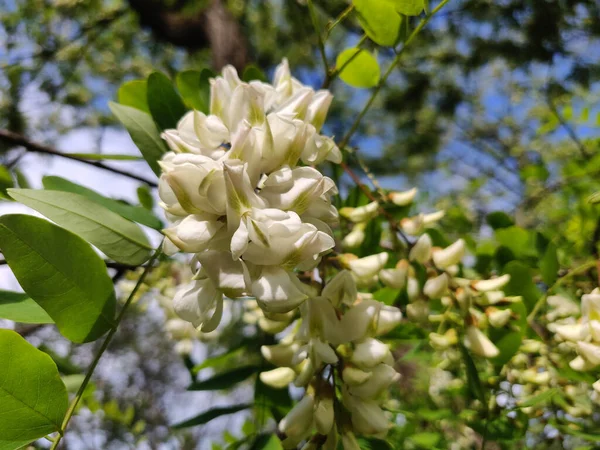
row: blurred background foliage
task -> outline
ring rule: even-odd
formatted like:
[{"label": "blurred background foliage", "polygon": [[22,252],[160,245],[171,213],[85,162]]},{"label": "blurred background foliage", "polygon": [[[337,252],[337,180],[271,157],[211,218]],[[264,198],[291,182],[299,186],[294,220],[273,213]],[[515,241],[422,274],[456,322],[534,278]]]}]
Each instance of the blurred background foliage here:
[{"label": "blurred background foliage", "polygon": [[[447,210],[442,227],[469,238],[476,269],[483,277],[514,260],[539,271],[534,229],[542,235],[544,252],[550,240],[557,249],[560,266],[573,266],[591,256],[597,257],[600,234],[599,206],[588,196],[600,189],[600,4],[595,0],[452,0],[407,49],[351,144],[358,151],[348,157],[348,164],[362,174],[366,164],[384,188],[398,190],[419,186],[421,204]],[[19,168],[28,151],[15,145],[14,133],[51,147],[62,137],[79,129],[94,137],[95,147],[69,151],[99,153],[107,133],[119,125],[107,107],[123,81],[144,78],[157,69],[171,76],[186,69],[219,68],[231,62],[241,72],[250,62],[268,74],[285,56],[296,77],[318,88],[324,80],[309,11],[301,2],[289,0],[0,0],[0,129],[13,134],[0,134],[0,190],[16,185],[40,184]],[[84,405],[91,414],[82,414],[73,422],[78,432],[66,440],[78,448],[157,448],[160,442],[175,448],[208,448],[209,439],[219,439],[225,428],[225,442],[238,442],[232,435],[241,427],[192,428],[175,435],[165,426],[172,420],[164,411],[186,397],[171,398],[185,389],[200,359],[180,361],[166,335],[155,331],[164,314],[140,303],[137,311],[129,316],[108,359]],[[205,349],[203,357],[221,354],[223,348],[244,348],[232,358],[217,358],[214,366],[223,371],[255,363],[259,347],[269,336],[252,336],[232,318],[230,327]],[[352,89],[337,79],[330,87],[336,97],[324,132],[341,138],[369,95],[368,91]],[[89,346],[72,350],[50,330],[33,327],[21,331],[65,358],[61,373],[76,377],[89,361]],[[363,33],[353,13],[332,31],[325,51],[331,61],[345,48],[357,43]],[[343,0],[315,0],[320,22],[327,24],[349,7]],[[411,448],[446,448],[434,430],[413,431]],[[415,404],[404,408],[421,412],[420,421],[442,420],[432,413],[440,406],[414,397]],[[394,56],[392,49],[378,49],[377,59],[384,69]],[[414,377],[417,392],[427,388],[426,380]],[[256,423],[245,423],[244,434],[254,435]],[[342,193],[349,193],[351,182],[342,177]],[[248,399],[242,386],[233,396]],[[103,430],[99,441],[94,443],[96,429]],[[489,216],[493,211],[504,211],[507,216]]]}]

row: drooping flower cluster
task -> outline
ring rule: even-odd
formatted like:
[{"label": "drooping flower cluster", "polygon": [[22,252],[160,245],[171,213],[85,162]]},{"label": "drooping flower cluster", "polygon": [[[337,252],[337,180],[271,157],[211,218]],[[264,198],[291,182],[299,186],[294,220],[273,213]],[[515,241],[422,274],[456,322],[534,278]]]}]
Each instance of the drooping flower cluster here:
[{"label": "drooping flower cluster", "polygon": [[[422,214],[401,220],[400,226],[405,234],[417,237],[404,260],[400,259],[394,268],[385,268],[390,255],[386,252],[359,258],[352,254],[341,255],[340,260],[351,272],[359,287],[371,287],[380,282],[392,289],[405,290],[409,304],[406,309],[408,318],[416,322],[440,324],[440,330],[429,335],[431,345],[441,351],[454,347],[459,341],[459,329],[464,336],[464,345],[477,355],[487,358],[498,356],[499,350],[483,331],[488,328],[502,328],[510,326],[509,322],[515,315],[510,306],[513,301],[520,301],[520,297],[507,297],[501,289],[510,281],[509,274],[487,280],[472,280],[459,275],[461,262],[465,254],[466,244],[461,238],[444,248],[435,246],[426,229],[444,216],[443,210],[428,214]],[[349,235],[357,234],[356,227],[366,223],[378,214],[377,202],[356,208],[346,208],[339,211],[342,215],[357,224]],[[408,191],[390,194],[390,200],[397,205],[404,206],[412,202],[416,194],[416,188]],[[445,312],[441,314],[430,314],[429,301],[441,299]],[[425,280],[419,277],[416,268],[425,272]],[[360,241],[351,239],[353,245],[359,245]],[[440,332],[445,326],[445,333]]]},{"label": "drooping flower cluster", "polygon": [[176,129],[166,130],[163,135],[171,150],[160,162],[163,171],[159,185],[161,204],[172,224],[165,231],[165,251],[172,254],[179,250],[193,254],[194,279],[176,294],[173,307],[178,315],[203,331],[211,331],[220,323],[223,309],[223,295],[233,298],[252,295],[267,313],[286,313],[297,307],[308,298],[304,286],[293,273],[294,269],[309,270],[318,264],[322,254],[335,246],[330,226],[337,221],[337,212],[330,202],[330,196],[337,192],[334,182],[310,166],[326,160],[340,162],[341,154],[332,139],[319,134],[332,99],[327,90],[314,91],[291,76],[285,60],[276,70],[272,85],[258,81],[242,82],[233,67],[226,67],[220,76],[211,81],[210,115],[191,110],[180,121]]},{"label": "drooping flower cluster", "polygon": [[[325,449],[337,449],[338,433],[341,433],[345,450],[359,448],[354,433],[384,437],[390,427],[389,419],[380,406],[384,393],[400,376],[393,367],[394,361],[388,345],[375,338],[390,331],[398,325],[402,317],[400,310],[372,299],[370,295],[357,293],[355,281],[349,271],[341,271],[327,283],[320,293],[318,288],[300,308],[301,318],[290,327],[290,332],[278,344],[262,347],[262,355],[278,368],[260,374],[261,380],[268,385],[281,388],[293,382],[297,386],[307,387],[304,397],[279,424],[279,430],[287,437],[283,442],[284,448],[294,448],[302,441],[310,439],[307,445],[321,443]],[[340,381],[341,403],[337,396],[334,383],[335,377]]]},{"label": "drooping flower cluster", "polygon": [[[570,367],[575,370],[580,371],[588,371],[596,369],[600,366],[600,289],[596,288],[589,294],[584,294],[581,298],[581,311],[582,317],[577,323],[563,324],[554,327],[557,336],[573,345],[579,355],[569,363]],[[597,394],[600,395],[600,379],[592,385]]]}]

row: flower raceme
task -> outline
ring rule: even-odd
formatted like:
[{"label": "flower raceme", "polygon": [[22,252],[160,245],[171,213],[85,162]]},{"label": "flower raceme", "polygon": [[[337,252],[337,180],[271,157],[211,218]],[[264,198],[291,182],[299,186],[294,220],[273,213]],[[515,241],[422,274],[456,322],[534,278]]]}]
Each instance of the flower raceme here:
[{"label": "flower raceme", "polygon": [[226,67],[220,76],[211,81],[210,115],[191,110],[180,121],[176,129],[166,130],[163,135],[171,150],[160,162],[162,170],[159,186],[161,203],[171,224],[165,231],[165,252],[170,253],[181,251],[193,254],[194,279],[178,292],[174,300],[174,308],[178,315],[203,331],[211,331],[219,324],[223,309],[223,295],[233,298],[251,294],[266,312],[283,313],[293,310],[307,298],[306,290],[293,273],[295,269],[310,270],[318,264],[322,255],[335,245],[330,226],[337,221],[337,212],[329,200],[338,191],[333,181],[310,166],[326,160],[340,163],[342,155],[332,139],[319,134],[333,97],[327,90],[316,91],[303,85],[291,76],[286,60],[277,69],[272,84],[255,81],[243,83],[232,67]]},{"label": "flower raceme", "polygon": [[[300,282],[296,271],[312,271],[334,244],[331,226],[338,221],[338,212],[329,199],[338,192],[334,182],[312,167],[324,161],[341,162],[341,154],[332,139],[319,134],[332,99],[328,90],[314,91],[291,77],[286,60],[277,69],[272,84],[240,81],[234,69],[228,66],[211,84],[210,115],[192,110],[181,119],[176,129],[165,131],[163,135],[171,150],[162,158],[159,191],[161,203],[171,224],[164,232],[166,253],[181,251],[192,254],[193,279],[178,290],[173,299],[173,309],[178,316],[206,333],[217,328],[223,314],[223,298],[254,297],[246,301],[244,319],[273,334],[288,330],[288,335],[275,345],[262,347],[262,356],[278,368],[260,373],[262,382],[276,388],[286,388],[290,383],[306,388],[304,397],[279,424],[286,449],[317,436],[326,437],[325,448],[337,448],[338,428],[345,446],[357,447],[353,432],[383,436],[390,426],[388,418],[379,405],[386,388],[398,379],[390,348],[375,338],[392,330],[402,319],[401,311],[358,293],[354,277],[347,271],[341,271],[321,287]],[[339,401],[333,384],[324,378],[326,369],[330,377],[337,376],[343,386]],[[343,412],[334,414],[336,401],[344,405]],[[368,218],[369,214],[359,212],[358,218]],[[409,196],[395,201],[409,202]],[[369,272],[368,263],[362,270]]]}]

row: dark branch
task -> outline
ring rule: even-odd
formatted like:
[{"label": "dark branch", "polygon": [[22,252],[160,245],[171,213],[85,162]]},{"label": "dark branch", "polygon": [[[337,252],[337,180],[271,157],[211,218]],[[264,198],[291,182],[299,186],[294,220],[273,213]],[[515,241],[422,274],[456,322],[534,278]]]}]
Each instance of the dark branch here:
[{"label": "dark branch", "polygon": [[185,11],[194,2],[178,2],[173,6],[167,6],[166,2],[159,0],[129,0],[129,5],[138,14],[142,26],[149,27],[157,38],[183,48],[194,51],[207,48],[211,49],[214,68],[218,70],[230,63],[240,71],[249,63],[248,43],[241,26],[221,0],[212,0],[207,6],[192,12]]},{"label": "dark branch", "polygon": [[87,160],[79,157],[63,153],[51,147],[31,141],[22,135],[6,130],[0,130],[0,140],[16,146],[23,146],[27,151],[31,152],[56,156],[80,162],[89,165],[142,182],[152,187],[156,187],[157,183],[156,182],[114,167],[108,166],[100,162]]}]

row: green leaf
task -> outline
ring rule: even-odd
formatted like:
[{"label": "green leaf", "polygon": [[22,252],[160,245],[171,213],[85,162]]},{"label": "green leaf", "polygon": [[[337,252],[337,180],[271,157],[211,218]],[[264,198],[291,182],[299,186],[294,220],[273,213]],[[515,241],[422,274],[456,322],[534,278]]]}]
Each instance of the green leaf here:
[{"label": "green leaf", "polygon": [[15,169],[14,172],[15,174],[18,187],[25,188],[29,188],[30,184],[27,178],[20,169]]},{"label": "green leaf", "polygon": [[421,432],[413,435],[409,438],[413,443],[417,445],[418,448],[423,448],[428,449],[435,448],[437,444],[438,444],[442,437],[439,433],[431,432]]},{"label": "green leaf", "polygon": [[177,74],[176,79],[176,85],[186,105],[190,109],[194,109],[208,114],[210,106],[210,85],[209,78],[216,76],[210,69],[203,69],[201,72],[193,70],[184,71]]},{"label": "green leaf", "polygon": [[150,257],[152,248],[143,232],[138,226],[115,213],[83,196],[69,192],[25,189],[10,189],[10,194],[14,199],[38,211],[61,226],[84,238],[95,246],[108,256],[118,262],[133,265],[140,265]]},{"label": "green leaf", "polygon": [[224,363],[231,359],[235,358],[244,353],[248,351],[248,349],[245,345],[241,345],[231,349],[225,353],[209,358],[205,359],[202,363],[195,366],[191,370],[194,375],[198,373],[205,368],[214,367]]},{"label": "green leaf", "polygon": [[592,194],[588,197],[588,202],[592,204],[596,204],[600,203],[600,191]]},{"label": "green leaf", "polygon": [[110,109],[117,118],[125,127],[144,158],[155,173],[160,176],[161,170],[157,162],[167,150],[165,142],[161,139],[160,134],[151,116],[144,112],[131,107],[112,102],[109,102]]},{"label": "green leaf", "polygon": [[552,388],[547,390],[524,401],[519,403],[518,408],[524,408],[539,405],[544,405],[551,401],[554,396],[558,393],[558,388]]},{"label": "green leaf", "polygon": [[531,231],[515,226],[510,226],[512,227],[498,229],[495,233],[498,242],[512,251],[515,256],[519,258],[528,257],[533,257],[537,258],[537,251],[535,245],[535,235]]},{"label": "green leaf", "polygon": [[[81,195],[131,221],[136,222],[154,229],[161,230],[163,226],[162,222],[153,214],[144,207],[130,205],[121,201],[105,197],[97,192],[84,186],[74,183],[66,179],[56,176],[45,176],[42,180],[44,188],[48,190],[52,190],[70,192]],[[139,197],[139,189],[145,189],[144,185],[137,189]]]},{"label": "green leaf", "polygon": [[481,401],[484,405],[486,404],[485,393],[479,377],[479,374],[475,364],[468,351],[462,344],[459,344],[459,348],[462,355],[463,360],[465,367],[467,378],[467,384],[472,396],[477,399]]},{"label": "green leaf", "polygon": [[494,365],[500,367],[507,363],[517,352],[519,350],[523,336],[521,332],[517,331],[507,331],[498,339],[492,339],[499,351],[499,355],[489,360],[494,364]]},{"label": "green leaf", "polygon": [[263,81],[264,82],[268,82],[267,77],[261,69],[254,65],[249,65],[245,67],[243,72],[242,79],[245,82],[249,82],[255,80]]},{"label": "green leaf", "polygon": [[147,96],[148,105],[153,119],[161,130],[176,128],[177,124],[187,111],[185,104],[175,89],[172,81],[166,76],[159,72],[154,72],[148,77]]},{"label": "green leaf", "polygon": [[283,450],[282,444],[279,438],[275,435],[262,434],[256,439],[251,448],[251,450]]},{"label": "green leaf", "polygon": [[243,381],[259,371],[261,367],[255,366],[245,366],[226,372],[217,374],[212,377],[205,380],[193,382],[188,388],[188,390],[198,391],[213,390],[227,389],[238,383]]},{"label": "green leaf", "polygon": [[152,211],[154,204],[154,199],[150,190],[147,185],[142,185],[137,188],[136,192],[138,197],[138,199],[143,208],[147,210]]},{"label": "green leaf", "polygon": [[138,161],[142,159],[140,156],[124,154],[114,154],[92,153],[66,153],[68,155],[84,159],[93,160],[121,160]]},{"label": "green leaf", "polygon": [[508,284],[503,289],[507,296],[521,296],[528,311],[530,311],[542,294],[538,287],[533,282],[531,269],[523,263],[518,261],[512,261],[504,266],[503,273],[505,274],[509,274],[511,278]]},{"label": "green leaf", "polygon": [[172,428],[178,429],[201,425],[205,424],[218,417],[231,414],[250,408],[253,405],[247,404],[238,405],[227,407],[219,407],[213,408],[185,421],[172,425]]},{"label": "green leaf", "polygon": [[14,181],[11,174],[9,170],[6,166],[0,164],[0,197],[8,199],[7,193],[7,189],[14,187]]},{"label": "green leaf", "polygon": [[387,305],[394,305],[396,302],[396,300],[402,291],[402,290],[398,289],[394,289],[389,287],[383,287],[373,293],[373,297],[377,300]]},{"label": "green leaf", "polygon": [[54,323],[48,314],[33,300],[26,293],[15,292],[0,290],[0,318],[23,323],[43,324]]},{"label": "green leaf", "polygon": [[405,15],[410,16],[415,16],[419,15],[423,12],[424,8],[424,0],[384,0],[393,4],[398,12]]},{"label": "green leaf", "polygon": [[350,48],[345,50],[337,56],[336,65],[337,68],[343,68],[339,75],[344,82],[351,86],[361,88],[369,88],[377,85],[380,78],[380,69],[376,58],[371,53],[366,50],[357,48]]},{"label": "green leaf", "polygon": [[35,348],[13,330],[0,330],[0,361],[2,361],[2,372],[0,376],[0,442],[0,449],[16,449],[32,441],[59,430],[68,407],[68,399],[65,387],[59,376],[56,366],[49,356]]},{"label": "green leaf", "polygon": [[494,211],[496,212],[489,213],[486,218],[487,223],[495,230],[506,228],[510,227],[514,225],[514,221],[505,213],[501,211]]},{"label": "green leaf", "polygon": [[399,31],[401,24],[401,18],[392,2],[388,0],[381,1],[365,0],[352,0],[359,17],[359,21],[367,36],[376,43],[383,46],[394,46],[397,42]]},{"label": "green leaf", "polygon": [[148,114],[150,111],[147,100],[147,80],[143,79],[141,80],[134,80],[123,83],[119,88],[117,94],[118,103],[135,108]]},{"label": "green leaf", "polygon": [[113,326],[116,302],[112,282],[106,271],[105,264],[92,248],[82,239],[68,231],[39,218],[27,215],[15,214],[0,216],[0,248],[15,276],[26,293],[43,308],[55,322],[60,332],[66,337],[76,343],[90,342],[100,337]]},{"label": "green leaf", "polygon": [[558,271],[560,268],[558,260],[556,244],[550,242],[547,246],[545,251],[542,256],[540,260],[539,266],[544,283],[549,286],[552,286],[556,280],[558,276]]},{"label": "green leaf", "polygon": [[[386,441],[381,439],[371,438],[360,438],[358,441],[361,449],[370,450],[393,450],[392,445]],[[411,438],[415,436],[414,434]]]}]

